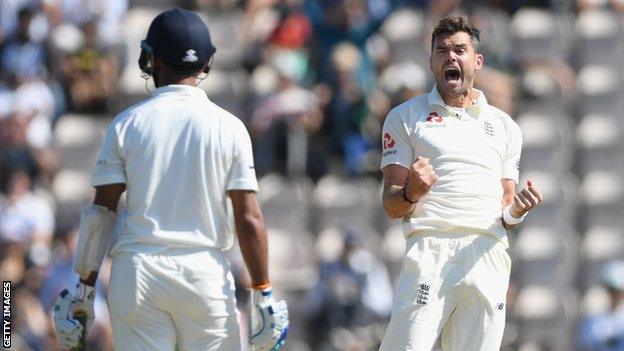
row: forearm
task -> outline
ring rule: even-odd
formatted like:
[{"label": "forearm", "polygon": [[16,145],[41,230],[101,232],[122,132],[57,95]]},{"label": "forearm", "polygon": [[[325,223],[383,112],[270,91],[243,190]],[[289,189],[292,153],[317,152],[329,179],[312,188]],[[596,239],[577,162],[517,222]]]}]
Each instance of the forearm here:
[{"label": "forearm", "polygon": [[107,251],[115,222],[117,205],[122,194],[125,190],[125,184],[111,184],[97,187],[93,205],[86,208],[81,212],[81,217],[78,241],[74,263],[74,270],[79,274],[81,283],[91,286],[95,285],[98,275],[98,271]]},{"label": "forearm", "polygon": [[[412,212],[415,205],[407,201],[406,200],[403,195],[403,187],[396,185],[389,185],[384,188],[383,197],[383,206],[386,213],[390,218],[400,218],[404,217],[408,215]],[[412,201],[416,201],[419,199],[409,199]]]},{"label": "forearm", "polygon": [[253,215],[249,214],[236,219],[236,230],[242,255],[250,275],[253,286],[269,283],[268,268],[268,248],[267,237],[264,224],[264,220],[260,214]]},{"label": "forearm", "polygon": [[[503,204],[503,209],[513,203],[513,194],[507,194],[503,197],[502,206]],[[511,225],[507,223],[504,220],[502,221],[504,229],[508,231],[512,230],[518,226],[517,224],[515,225]],[[502,217],[502,213],[501,211],[501,215]]]}]

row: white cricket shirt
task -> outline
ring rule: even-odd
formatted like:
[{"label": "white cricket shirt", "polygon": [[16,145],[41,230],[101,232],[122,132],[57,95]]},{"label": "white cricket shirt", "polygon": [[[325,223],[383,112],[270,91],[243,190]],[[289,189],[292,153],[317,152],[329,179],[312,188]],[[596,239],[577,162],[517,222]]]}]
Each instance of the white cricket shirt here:
[{"label": "white cricket shirt", "polygon": [[515,122],[504,112],[488,104],[481,91],[475,104],[462,110],[446,106],[435,86],[429,94],[418,96],[392,109],[385,120],[382,136],[383,148],[381,168],[393,164],[408,168],[418,156],[430,158],[430,162],[439,178],[427,195],[420,199],[412,213],[404,218],[404,233],[407,238],[415,234],[426,232],[466,232],[490,234],[506,242],[506,232],[502,224],[502,201],[503,191],[501,179],[506,178],[518,182],[518,172],[522,141],[521,131]]},{"label": "white cricket shirt", "polygon": [[120,251],[154,252],[173,247],[209,247],[227,249],[233,244],[232,213],[226,191],[235,189],[258,191],[254,167],[250,137],[243,123],[237,118],[210,101],[202,89],[185,85],[169,85],[158,88],[151,97],[119,114],[108,128],[92,177],[92,186],[120,183],[125,183],[127,190],[127,210],[122,215],[123,222],[118,241],[113,249],[113,254]]}]

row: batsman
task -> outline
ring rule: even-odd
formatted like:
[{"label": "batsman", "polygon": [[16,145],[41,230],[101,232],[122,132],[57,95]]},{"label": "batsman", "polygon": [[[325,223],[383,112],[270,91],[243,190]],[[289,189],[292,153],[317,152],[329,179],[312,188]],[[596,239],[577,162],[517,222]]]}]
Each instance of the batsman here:
[{"label": "batsman", "polygon": [[[223,252],[233,245],[235,232],[252,281],[251,298],[252,321],[248,341],[255,350],[279,350],[285,341],[289,323],[286,302],[275,298],[269,281],[267,239],[263,217],[256,195],[258,189],[249,134],[240,120],[212,102],[197,84],[208,74],[215,51],[208,29],[196,13],[174,8],[160,14],[152,21],[145,40],[141,42],[140,68],[146,78],[152,77],[157,88],[150,97],[117,115],[108,128],[93,172],[92,183],[96,190],[94,203],[82,211],[74,267],[81,280],[73,292],[66,290],[60,293],[54,308],[55,329],[61,345],[67,348],[76,348],[83,332],[90,330],[94,320],[93,305],[97,275],[107,250],[115,221],[120,221],[120,236],[109,254],[113,256],[108,301],[116,350],[151,350],[155,351],[192,350],[239,350],[243,349],[233,278],[228,261]],[[127,203],[124,213],[116,214],[118,202],[125,191]],[[81,325],[76,318],[81,312],[87,315],[86,325]]]}]

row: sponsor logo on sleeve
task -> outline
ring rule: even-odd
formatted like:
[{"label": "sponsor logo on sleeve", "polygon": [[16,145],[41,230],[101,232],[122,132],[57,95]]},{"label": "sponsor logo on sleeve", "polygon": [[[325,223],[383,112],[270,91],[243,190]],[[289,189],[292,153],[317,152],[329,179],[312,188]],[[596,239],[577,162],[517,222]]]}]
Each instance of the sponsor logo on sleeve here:
[{"label": "sponsor logo on sleeve", "polygon": [[383,157],[396,154],[397,150],[389,150],[395,147],[396,143],[395,141],[392,137],[390,133],[385,133],[383,139],[383,148],[384,150]]},{"label": "sponsor logo on sleeve", "polygon": [[385,133],[384,135],[384,139],[383,144],[384,150],[393,148],[395,145],[396,144],[395,141],[390,134],[391,133]]}]

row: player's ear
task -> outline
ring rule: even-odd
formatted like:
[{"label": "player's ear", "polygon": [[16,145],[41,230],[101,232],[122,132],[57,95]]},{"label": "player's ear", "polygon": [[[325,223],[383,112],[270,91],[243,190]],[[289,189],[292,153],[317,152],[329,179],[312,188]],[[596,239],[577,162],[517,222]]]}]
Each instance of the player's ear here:
[{"label": "player's ear", "polygon": [[203,71],[203,73],[208,74],[211,68],[214,56],[214,54],[213,54],[208,61],[207,63],[206,61]]},{"label": "player's ear", "polygon": [[147,76],[152,75],[153,71],[153,50],[151,46],[145,41],[141,41],[140,47],[141,51],[140,56],[138,62],[139,67],[143,74]]},{"label": "player's ear", "polygon": [[475,52],[475,68],[477,69],[481,69],[483,66],[484,62],[484,58],[482,54],[477,52],[476,54]]}]

